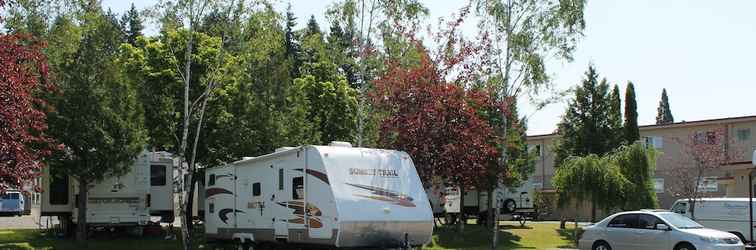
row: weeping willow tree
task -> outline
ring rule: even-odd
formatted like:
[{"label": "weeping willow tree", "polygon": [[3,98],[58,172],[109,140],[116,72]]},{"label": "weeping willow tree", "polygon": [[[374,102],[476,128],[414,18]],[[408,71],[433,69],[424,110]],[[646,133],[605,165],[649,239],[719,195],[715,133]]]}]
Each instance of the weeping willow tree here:
[{"label": "weeping willow tree", "polygon": [[[571,157],[565,160],[564,164],[556,171],[553,182],[559,193],[559,206],[564,207],[572,201],[574,201],[578,209],[584,200],[591,202],[592,206],[608,211],[614,208],[620,207],[624,204],[622,194],[629,182],[622,173],[618,165],[609,157],[600,157],[594,154],[592,154],[582,157]],[[592,222],[596,222],[595,213],[591,217]]]},{"label": "weeping willow tree", "polygon": [[658,204],[653,182],[652,179],[656,164],[657,151],[641,143],[635,143],[628,146],[623,146],[608,156],[620,169],[621,174],[628,180],[623,197],[623,201],[622,210],[636,210],[648,208],[656,208]]}]

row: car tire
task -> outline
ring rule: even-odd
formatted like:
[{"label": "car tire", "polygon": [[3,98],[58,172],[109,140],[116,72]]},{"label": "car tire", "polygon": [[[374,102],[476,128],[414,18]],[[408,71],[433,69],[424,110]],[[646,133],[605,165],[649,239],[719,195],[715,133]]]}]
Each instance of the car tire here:
[{"label": "car tire", "polygon": [[603,241],[598,241],[593,244],[592,250],[610,250],[612,249],[610,245],[607,242]]},{"label": "car tire", "polygon": [[680,243],[675,246],[674,250],[696,250],[696,249],[692,244],[688,243]]}]

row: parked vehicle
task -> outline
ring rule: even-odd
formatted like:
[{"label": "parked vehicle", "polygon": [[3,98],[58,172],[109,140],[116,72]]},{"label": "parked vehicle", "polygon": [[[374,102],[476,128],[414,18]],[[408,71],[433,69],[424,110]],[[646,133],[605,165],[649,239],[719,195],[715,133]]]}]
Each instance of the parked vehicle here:
[{"label": "parked vehicle", "polygon": [[21,216],[25,213],[24,209],[25,207],[25,199],[23,194],[19,191],[10,190],[0,195],[0,216]]},{"label": "parked vehicle", "polygon": [[[132,164],[130,171],[121,176],[108,178],[90,187],[87,199],[87,222],[88,226],[109,227],[120,227],[145,226],[150,220],[150,216],[160,216],[162,222],[173,222],[174,218],[173,207],[173,159],[168,152],[153,152],[143,151]],[[59,216],[63,222],[67,223],[69,219],[75,224],[78,220],[77,205],[75,201],[78,199],[78,184],[72,177],[49,174],[55,169],[44,168],[42,178],[42,190],[40,212],[41,216]]]},{"label": "parked vehicle", "polygon": [[614,214],[593,225],[585,227],[578,245],[581,250],[633,250],[637,249],[652,250],[707,250],[711,249],[726,250],[743,250],[744,246],[738,237],[731,233],[707,228],[682,215],[664,210],[642,210]]},{"label": "parked vehicle", "polygon": [[205,235],[208,239],[236,241],[242,249],[283,245],[335,247],[401,247],[422,245],[430,241],[433,229],[432,212],[427,196],[409,155],[399,151],[351,147],[350,143],[334,142],[327,146],[306,146],[282,148],[273,153],[257,157],[251,157],[223,166],[206,169]]},{"label": "parked vehicle", "polygon": [[[749,227],[750,227],[748,214],[749,210],[748,198],[704,198],[696,202],[694,213],[695,218],[691,218],[691,208],[687,199],[681,199],[676,201],[672,206],[671,211],[683,215],[692,219],[706,227],[720,230],[732,233],[738,236],[741,240],[745,242],[750,234]],[[756,207],[756,201],[754,201],[754,207]]]},{"label": "parked vehicle", "polygon": [[[533,190],[532,185],[529,181],[516,188],[509,188],[501,186],[494,190],[494,208],[498,208],[496,215],[501,219],[507,220],[514,219],[534,218],[533,212],[535,211],[533,205],[532,198]],[[461,206],[460,192],[458,187],[446,187],[444,192],[445,196],[443,209],[446,213],[447,221],[452,222],[460,217],[460,212],[464,212],[467,218],[478,218],[485,221],[488,214],[488,192],[484,191],[480,192],[473,190],[465,191],[464,202],[464,206]],[[517,218],[512,218],[515,213]]]}]

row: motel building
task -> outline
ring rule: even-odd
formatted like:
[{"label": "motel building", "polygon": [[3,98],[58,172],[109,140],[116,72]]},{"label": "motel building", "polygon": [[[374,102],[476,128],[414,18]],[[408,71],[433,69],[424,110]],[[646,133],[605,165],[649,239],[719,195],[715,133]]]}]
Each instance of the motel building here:
[{"label": "motel building", "polygon": [[[658,125],[648,125],[639,127],[641,137],[640,142],[650,146],[661,152],[657,157],[656,168],[653,179],[654,185],[660,208],[669,209],[676,199],[683,198],[673,192],[675,184],[684,175],[677,172],[686,169],[693,170],[692,161],[690,152],[692,148],[700,148],[704,147],[721,149],[722,159],[726,159],[715,167],[705,172],[703,179],[699,186],[706,197],[748,197],[748,175],[754,168],[751,162],[756,145],[756,116],[738,117],[693,121],[684,121],[670,124]],[[540,191],[546,197],[555,193],[551,180],[555,173],[554,162],[555,155],[554,148],[554,141],[560,137],[556,134],[528,135],[527,142],[530,150],[534,150],[538,157],[533,175],[530,177],[536,191]],[[566,218],[572,218],[575,214],[574,205],[564,209],[556,209],[547,219],[558,219],[562,213]],[[578,216],[580,220],[586,220],[590,218],[590,203],[581,206]],[[597,219],[603,218],[607,215],[597,210]]]}]

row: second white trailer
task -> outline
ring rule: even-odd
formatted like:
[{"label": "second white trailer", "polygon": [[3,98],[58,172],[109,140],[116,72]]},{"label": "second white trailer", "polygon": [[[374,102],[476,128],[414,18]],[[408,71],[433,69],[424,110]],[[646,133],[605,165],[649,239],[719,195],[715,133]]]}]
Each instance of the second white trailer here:
[{"label": "second white trailer", "polygon": [[432,212],[428,199],[409,155],[400,151],[360,148],[353,148],[345,142],[330,146],[305,146],[280,150],[271,154],[239,161],[225,166],[206,169],[205,231],[207,237],[213,239],[236,240],[245,248],[269,244],[317,245],[331,247],[396,247],[408,245],[418,246],[430,242],[433,227]]}]

